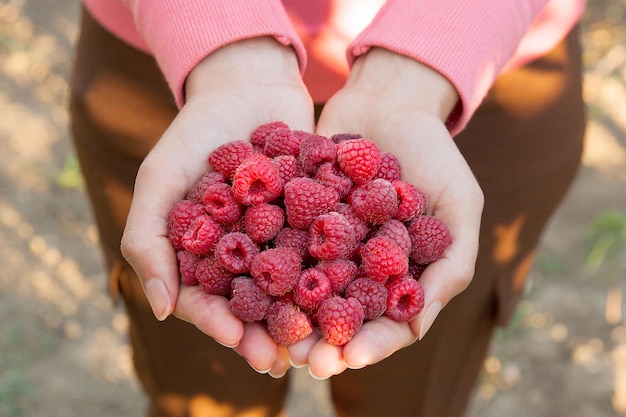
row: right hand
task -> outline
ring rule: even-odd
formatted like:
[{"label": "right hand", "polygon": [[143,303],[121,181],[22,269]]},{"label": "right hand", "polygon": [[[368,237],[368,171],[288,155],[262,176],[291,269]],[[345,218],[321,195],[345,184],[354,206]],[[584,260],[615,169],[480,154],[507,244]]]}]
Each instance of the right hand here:
[{"label": "right hand", "polygon": [[167,218],[171,207],[185,196],[196,180],[208,170],[207,158],[211,151],[228,141],[248,138],[254,129],[262,124],[277,120],[285,122],[293,129],[313,131],[314,126],[312,102],[301,79],[297,59],[293,50],[268,37],[238,41],[218,49],[198,64],[191,72],[186,83],[186,103],[175,119],[143,162],[137,174],[134,193],[121,245],[123,255],[137,273],[156,318],[162,321],[171,314],[194,325],[221,344],[234,348],[256,370],[280,376],[289,368],[288,352],[275,344],[261,325],[243,323],[229,311],[225,297],[208,295],[199,287],[190,287],[180,284],[175,253],[167,237]]}]

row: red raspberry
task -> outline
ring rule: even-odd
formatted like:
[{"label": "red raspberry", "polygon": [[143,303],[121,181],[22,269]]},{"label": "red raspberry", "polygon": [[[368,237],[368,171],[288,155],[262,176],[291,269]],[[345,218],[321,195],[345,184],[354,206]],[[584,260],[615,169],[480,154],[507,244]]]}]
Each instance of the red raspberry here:
[{"label": "red raspberry", "polygon": [[356,276],[358,268],[356,263],[347,259],[335,259],[333,260],[327,260],[319,262],[315,267],[327,275],[330,281],[333,293],[337,294],[341,293]]},{"label": "red raspberry", "polygon": [[384,284],[373,279],[369,278],[357,278],[348,285],[345,294],[346,298],[354,297],[360,302],[363,307],[366,320],[375,318],[381,316],[385,311],[387,307],[387,290]]},{"label": "red raspberry", "polygon": [[337,169],[336,164],[328,162],[321,165],[315,174],[314,179],[323,185],[334,188],[338,192],[340,199],[345,198],[353,186],[353,182],[349,177],[339,170]]},{"label": "red raspberry", "polygon": [[181,200],[173,206],[168,215],[168,237],[175,250],[179,250],[183,249],[183,236],[197,217],[206,214],[206,210],[203,205],[195,203],[189,200]]},{"label": "red raspberry", "polygon": [[356,139],[343,141],[338,144],[337,151],[337,161],[342,171],[347,175],[358,185],[364,184],[372,179],[377,171],[381,156],[381,151],[376,143],[365,138]]},{"label": "red raspberry", "polygon": [[362,135],[358,134],[342,133],[338,133],[340,134],[335,134],[330,137],[330,138],[333,142],[337,144],[344,141],[349,140],[362,138]]},{"label": "red raspberry", "polygon": [[397,194],[398,204],[398,209],[394,217],[399,220],[405,222],[412,220],[415,216],[420,215],[424,212],[427,204],[427,198],[425,193],[413,185],[409,183],[399,180],[397,180],[392,182]]},{"label": "red raspberry", "polygon": [[356,189],[351,194],[350,201],[356,215],[367,223],[372,224],[382,224],[394,216],[397,212],[398,206],[397,193],[391,182],[383,179],[375,179]]},{"label": "red raspberry", "polygon": [[330,280],[328,276],[324,272],[317,268],[313,267],[303,271],[300,276],[294,287],[294,293],[296,304],[306,311],[311,312],[315,311],[321,302],[331,295],[332,288]]},{"label": "red raspberry", "polygon": [[289,248],[296,252],[303,258],[307,255],[308,231],[305,230],[295,229],[289,227],[285,227],[280,230],[274,239],[273,243],[276,248],[282,247]]},{"label": "red raspberry", "polygon": [[385,179],[392,182],[401,179],[401,167],[399,162],[396,156],[391,153],[382,153],[380,161],[376,172],[373,178],[380,178]]},{"label": "red raspberry", "polygon": [[227,296],[230,294],[232,280],[237,276],[234,273],[229,271],[220,264],[214,256],[205,256],[199,263],[196,270],[196,278],[203,289],[209,294]]},{"label": "red raspberry", "polygon": [[195,254],[201,255],[205,255],[212,252],[215,244],[223,235],[223,230],[217,222],[208,215],[201,215],[194,220],[183,236],[182,241],[183,248]]},{"label": "red raspberry", "polygon": [[314,175],[320,165],[329,162],[335,163],[337,155],[335,145],[331,140],[324,136],[314,134],[310,134],[302,140],[300,149],[299,160],[300,166],[307,175]]},{"label": "red raspberry", "polygon": [[177,252],[177,257],[179,265],[179,271],[181,276],[181,280],[183,284],[191,286],[199,285],[195,275],[197,267],[202,258],[200,255],[197,255],[185,250],[181,250]]},{"label": "red raspberry", "polygon": [[256,242],[266,242],[274,238],[278,232],[282,229],[285,221],[285,215],[283,211],[279,206],[267,203],[263,203],[258,205],[249,207],[245,213],[245,230],[252,240]]},{"label": "red raspberry", "polygon": [[388,296],[387,299],[387,307],[385,313],[391,319],[398,322],[407,322],[413,319],[424,308],[424,290],[420,283],[407,275],[393,278],[386,284]]},{"label": "red raspberry", "polygon": [[257,254],[261,251],[259,249],[248,235],[238,232],[233,232],[225,235],[219,240],[215,246],[215,256],[222,266],[232,272],[239,274],[249,272],[252,261]]},{"label": "red raspberry", "polygon": [[362,220],[357,216],[352,206],[348,204],[344,203],[339,203],[336,208],[336,211],[343,215],[346,220],[352,225],[355,235],[355,241],[359,242],[366,238],[369,232],[369,226]]},{"label": "red raspberry", "polygon": [[346,299],[339,296],[333,296],[323,301],[320,305],[317,311],[317,319],[318,325],[324,339],[330,344],[340,346],[348,343],[360,329],[364,319],[364,310],[362,306],[356,298],[352,298]]},{"label": "red raspberry", "polygon": [[278,170],[278,174],[280,178],[283,185],[290,181],[292,179],[300,176],[300,169],[296,157],[289,155],[281,155],[276,157],[272,158],[272,162]]},{"label": "red raspberry", "polygon": [[233,176],[232,187],[234,194],[236,200],[245,205],[254,205],[270,201],[280,196],[282,189],[282,183],[276,168],[269,158],[261,154],[254,154],[241,163],[236,170]]},{"label": "red raspberry", "polygon": [[272,303],[272,298],[261,290],[254,282],[251,278],[241,276],[233,279],[231,283],[231,294],[228,306],[233,314],[245,322],[251,322],[263,320],[267,315],[269,308]]},{"label": "red raspberry", "polygon": [[275,130],[281,128],[289,128],[287,124],[281,121],[276,121],[264,124],[256,128],[251,135],[251,144],[263,148],[267,139],[271,134]]},{"label": "red raspberry", "polygon": [[233,224],[243,215],[243,207],[236,201],[231,187],[225,183],[217,183],[208,186],[205,191],[203,198],[203,201],[208,213],[220,224]]},{"label": "red raspberry", "polygon": [[361,261],[363,269],[368,276],[380,282],[386,281],[389,277],[406,274],[408,270],[408,259],[400,247],[399,247],[390,239],[386,237],[373,237],[366,242],[361,252]]},{"label": "red raspberry", "polygon": [[446,250],[453,243],[453,238],[447,226],[440,220],[434,216],[426,215],[416,216],[409,224],[408,230],[411,237],[412,245],[412,251],[409,257],[418,264],[428,264],[433,262],[442,257]]},{"label": "red raspberry", "polygon": [[390,219],[379,227],[374,234],[375,237],[381,236],[389,238],[400,247],[407,257],[410,255],[411,249],[411,239],[407,227],[401,221],[394,219]]},{"label": "red raspberry", "polygon": [[225,178],[230,179],[239,165],[246,159],[253,155],[254,151],[252,144],[242,140],[235,140],[222,145],[218,147],[209,154],[208,161],[213,170],[222,174]]},{"label": "red raspberry", "polygon": [[320,215],[334,210],[339,202],[339,196],[335,189],[320,184],[309,178],[295,178],[287,183],[284,188],[284,202],[286,209],[287,221],[291,227],[301,229],[307,229],[316,217]]},{"label": "red raspberry", "polygon": [[309,336],[314,330],[308,315],[295,305],[288,302],[276,301],[269,308],[267,316],[267,329],[269,334],[276,344],[284,346],[289,346]]},{"label": "red raspberry", "polygon": [[418,280],[428,265],[426,264],[419,264],[409,259],[409,266],[408,273],[413,279]]},{"label": "red raspberry", "polygon": [[259,287],[269,295],[278,296],[284,294],[292,289],[300,275],[302,259],[297,253],[288,248],[272,248],[261,252],[253,259],[250,272],[256,283]]},{"label": "red raspberry", "polygon": [[217,172],[208,172],[195,183],[192,188],[187,195],[187,199],[197,203],[203,204],[203,198],[207,187],[214,184],[219,183],[223,183],[226,181],[224,176]]},{"label": "red raspberry", "polygon": [[291,155],[295,157],[299,155],[301,142],[300,137],[292,132],[289,128],[278,128],[273,130],[271,134],[266,139],[263,153],[269,157],[275,157],[281,155]]},{"label": "red raspberry", "polygon": [[330,212],[316,217],[309,228],[308,251],[315,258],[321,260],[326,260],[342,258],[349,256],[355,242],[353,229],[349,222],[340,214],[336,212]]}]

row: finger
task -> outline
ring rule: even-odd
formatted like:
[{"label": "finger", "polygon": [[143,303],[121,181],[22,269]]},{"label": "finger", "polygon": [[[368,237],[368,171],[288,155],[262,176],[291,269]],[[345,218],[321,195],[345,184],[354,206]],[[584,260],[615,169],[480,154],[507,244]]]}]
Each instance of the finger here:
[{"label": "finger", "polygon": [[313,348],[310,353],[308,358],[309,364],[309,372],[312,377],[319,380],[330,378],[331,376],[340,374],[347,369],[346,363],[344,362],[343,355],[343,348],[340,346],[331,345],[321,338]]},{"label": "finger", "polygon": [[369,365],[374,364],[390,356],[395,352],[413,343],[417,338],[412,332],[407,323],[399,323],[383,316],[370,321],[364,324],[356,335],[345,346],[343,350],[343,358],[347,367],[351,369],[359,369]]},{"label": "finger", "polygon": [[213,337],[217,342],[227,347],[235,347],[240,344],[244,335],[244,324],[235,316],[234,316],[228,307],[228,301],[225,297],[208,294],[200,286],[190,286],[182,285],[178,298],[179,300],[174,311],[175,316],[194,325],[201,331],[209,336]]},{"label": "finger", "polygon": [[278,353],[277,358],[271,369],[269,370],[268,374],[274,378],[280,378],[284,376],[291,367],[289,356],[289,353],[286,346],[278,346]]},{"label": "finger", "polygon": [[258,323],[243,323],[244,328],[243,335],[238,345],[234,349],[238,354],[244,358],[253,369],[260,373],[268,373],[272,368],[276,362],[278,357],[278,346],[271,338],[262,324]]},{"label": "finger", "polygon": [[292,366],[299,368],[305,366],[308,362],[309,353],[316,344],[320,340],[321,336],[318,331],[314,331],[312,334],[292,345],[288,347],[290,361]]}]

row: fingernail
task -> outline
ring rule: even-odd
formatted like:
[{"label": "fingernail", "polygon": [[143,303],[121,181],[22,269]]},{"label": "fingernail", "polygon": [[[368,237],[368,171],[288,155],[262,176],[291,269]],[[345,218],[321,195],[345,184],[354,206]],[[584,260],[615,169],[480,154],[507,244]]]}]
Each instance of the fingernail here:
[{"label": "fingernail", "polygon": [[152,309],[153,313],[158,320],[161,321],[165,320],[169,315],[171,306],[169,295],[163,282],[157,279],[149,279],[144,286],[144,291]]},{"label": "fingernail", "polygon": [[438,301],[434,301],[430,306],[426,312],[422,320],[420,327],[420,333],[418,341],[422,339],[426,334],[434,322],[436,318],[442,309],[442,304]]},{"label": "fingernail", "polygon": [[347,368],[354,370],[362,369],[363,368],[367,366],[366,364],[358,365],[351,365],[344,361],[345,364]]},{"label": "fingernail", "polygon": [[271,367],[267,369],[263,370],[260,370],[258,369],[254,366],[247,360],[246,361],[250,367],[258,373],[261,374],[267,374],[271,369]]},{"label": "fingernail", "polygon": [[301,368],[305,366],[307,364],[297,364],[293,362],[291,358],[289,358],[289,362],[292,367],[297,368]]},{"label": "fingernail", "polygon": [[316,380],[320,381],[328,379],[328,377],[319,377],[312,373],[311,369],[312,368],[308,367],[308,372],[311,377]]},{"label": "fingernail", "polygon": [[279,379],[283,377],[288,372],[286,371],[285,371],[279,374],[273,373],[270,371],[269,373],[268,371],[268,375],[275,379]]}]

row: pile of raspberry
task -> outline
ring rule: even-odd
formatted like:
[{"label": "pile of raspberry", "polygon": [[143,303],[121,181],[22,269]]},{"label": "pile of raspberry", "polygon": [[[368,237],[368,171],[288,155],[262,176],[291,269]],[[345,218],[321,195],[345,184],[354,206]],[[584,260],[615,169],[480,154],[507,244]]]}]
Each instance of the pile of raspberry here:
[{"label": "pile of raspberry", "polygon": [[374,142],[359,135],[341,134],[328,137],[291,129],[283,122],[277,121],[259,126],[248,140],[234,140],[215,149],[208,157],[207,173],[197,181],[186,197],[173,207],[168,218],[169,238],[177,254],[182,284],[200,286],[208,293],[226,297],[232,313],[244,322],[263,322],[274,341],[281,345],[291,345],[318,330],[329,343],[343,346],[357,333],[365,321],[384,315],[397,322],[409,322],[424,307],[424,291],[418,279],[425,267],[440,258],[453,240],[449,230],[437,217],[425,214],[427,196],[415,186],[402,180],[400,163],[393,154],[382,152]]}]

